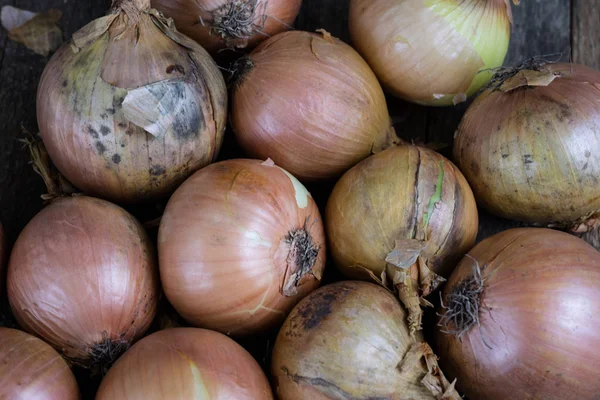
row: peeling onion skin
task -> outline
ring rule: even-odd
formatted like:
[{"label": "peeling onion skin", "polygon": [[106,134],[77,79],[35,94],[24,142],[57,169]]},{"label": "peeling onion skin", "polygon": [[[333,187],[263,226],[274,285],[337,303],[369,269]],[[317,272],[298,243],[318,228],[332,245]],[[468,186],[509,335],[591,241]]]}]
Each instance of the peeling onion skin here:
[{"label": "peeling onion skin", "polygon": [[246,350],[231,339],[217,332],[195,328],[176,328],[159,331],[137,342],[111,369],[102,382],[95,400],[110,400],[122,398],[133,400],[190,399],[230,400],[272,400],[273,396],[267,379],[259,365]]},{"label": "peeling onion skin", "polygon": [[469,182],[479,203],[493,214],[509,219],[541,224],[562,223],[572,224],[600,210],[600,153],[594,149],[600,149],[600,72],[581,65],[567,64],[552,64],[547,66],[550,72],[563,74],[547,86],[517,88],[509,92],[497,91],[487,91],[477,98],[467,111],[459,127],[454,146],[454,158]]},{"label": "peeling onion skin", "polygon": [[[361,162],[345,174],[336,184],[328,201],[325,217],[328,241],[331,254],[338,268],[346,275],[353,278],[371,279],[358,265],[370,270],[378,278],[386,268],[386,256],[394,249],[396,239],[414,239],[423,240],[427,237],[429,244],[421,254],[431,270],[440,275],[447,277],[461,257],[474,245],[478,229],[478,215],[475,200],[467,182],[458,169],[448,160],[434,151],[416,146],[401,146],[388,149]],[[440,201],[435,205],[426,230],[424,230],[425,219],[441,173],[440,162],[444,171]]]},{"label": "peeling onion skin", "polygon": [[100,199],[81,196],[56,200],[34,217],[19,236],[10,257],[7,280],[8,297],[12,311],[19,324],[27,331],[42,338],[74,362],[92,368],[109,360],[92,357],[91,352],[98,349],[97,344],[108,338],[115,343],[130,343],[141,337],[148,328],[155,314],[159,295],[159,277],[150,241],[140,224],[123,209]]},{"label": "peeling onion skin", "polygon": [[338,177],[358,162],[370,155],[374,148],[383,149],[395,138],[384,94],[375,76],[367,64],[350,46],[326,34],[293,31],[279,34],[262,43],[248,57],[252,67],[240,73],[232,91],[232,107],[231,122],[239,144],[252,156],[259,159],[270,158],[302,181],[315,181]]},{"label": "peeling onion skin", "polygon": [[468,0],[464,1],[436,0],[426,2],[419,0],[350,0],[349,27],[353,45],[373,69],[384,87],[396,96],[419,104],[431,106],[451,106],[456,95],[463,93],[470,97],[491,79],[493,72],[483,70],[502,66],[508,48],[512,15],[508,0]]},{"label": "peeling onion skin", "polygon": [[[165,294],[180,315],[193,325],[239,336],[263,331],[279,325],[297,302],[319,285],[325,263],[326,248],[323,224],[316,204],[301,184],[277,166],[266,165],[260,161],[238,159],[216,163],[197,172],[178,189],[168,203],[160,225],[158,241],[160,273]],[[304,228],[310,236],[314,250],[318,250],[311,270],[307,270],[297,284],[297,295],[284,295],[282,289],[287,281],[286,270],[292,271],[297,264],[288,261],[291,246],[285,241],[290,232]]]},{"label": "peeling onion skin", "polygon": [[79,389],[75,378],[65,360],[50,346],[39,339],[24,332],[13,329],[0,327],[0,398],[10,400],[80,400]]},{"label": "peeling onion skin", "polygon": [[[253,1],[251,0],[152,0],[152,6],[175,20],[178,30],[196,41],[212,54],[216,54],[221,50],[229,48],[238,48],[251,49],[269,37],[288,30],[295,20],[299,12],[303,0],[257,0],[253,21],[254,29],[251,35],[242,34],[240,39],[227,35],[223,38],[218,32],[211,32],[212,23],[214,19],[213,14],[222,10],[233,2],[244,3]],[[199,21],[203,20],[204,24]]]},{"label": "peeling onion skin", "polygon": [[600,254],[582,240],[563,232],[536,228],[522,228],[505,231],[481,242],[469,254],[474,259],[465,258],[458,266],[444,288],[444,300],[461,279],[473,277],[473,259],[483,268],[482,276],[485,280],[481,303],[490,310],[479,312],[481,328],[474,326],[458,339],[454,336],[436,332],[440,361],[448,376],[458,378],[458,387],[469,398],[486,400],[515,399],[573,400],[593,400],[600,391],[598,376],[600,338],[598,334],[600,326]]},{"label": "peeling onion skin", "polygon": [[[120,203],[138,203],[167,197],[192,173],[215,160],[222,144],[227,114],[227,93],[223,76],[209,54],[196,43],[167,26],[170,38],[157,25],[169,22],[158,18],[156,10],[149,10],[149,1],[122,0],[106,17],[119,13],[108,30],[89,45],[84,45],[77,51],[73,40],[61,47],[46,66],[39,85],[37,99],[37,115],[41,136],[53,162],[62,174],[77,187],[87,194]],[[140,127],[141,123],[126,114],[127,103],[134,112],[143,106],[140,100],[127,100],[130,94],[156,82],[163,82],[146,92],[146,103],[153,101],[165,101],[165,109],[161,110],[166,126],[156,129],[157,137]],[[116,11],[120,7],[139,7],[133,14],[139,19],[134,28],[125,11]],[[175,105],[185,93],[186,109],[177,113]],[[119,39],[114,39],[129,26],[129,30]],[[174,95],[162,97],[165,92]],[[99,24],[100,18],[91,23]],[[174,102],[168,104],[167,97]]]}]

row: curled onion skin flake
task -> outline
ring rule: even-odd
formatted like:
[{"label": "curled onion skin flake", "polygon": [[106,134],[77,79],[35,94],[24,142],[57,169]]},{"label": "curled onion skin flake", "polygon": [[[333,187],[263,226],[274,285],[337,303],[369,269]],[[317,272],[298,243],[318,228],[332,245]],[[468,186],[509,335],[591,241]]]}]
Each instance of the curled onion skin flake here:
[{"label": "curled onion skin flake", "polygon": [[373,69],[384,87],[396,96],[419,104],[433,106],[445,106],[461,102],[474,94],[491,79],[493,73],[489,70],[502,65],[508,49],[512,16],[509,0],[468,0],[464,1],[434,0],[425,2],[420,0],[350,0],[349,28],[353,44]]},{"label": "curled onion skin flake", "polygon": [[538,228],[522,228],[505,231],[483,241],[473,248],[457,267],[444,288],[441,329],[452,334],[436,332],[440,362],[449,376],[458,378],[458,387],[468,398],[492,400],[500,399],[593,400],[600,391],[600,383],[597,378],[600,361],[599,345],[600,314],[600,253],[582,240],[563,232]]},{"label": "curled onion skin flake", "polygon": [[384,94],[375,76],[365,61],[351,47],[324,31],[317,33],[294,31],[279,34],[264,42],[247,57],[241,59],[235,66],[235,81],[232,92],[232,106],[231,123],[241,147],[255,158],[263,159],[270,158],[302,181],[316,181],[338,177],[355,164],[374,152],[385,148],[397,139],[391,123]]},{"label": "curled onion skin flake", "polygon": [[65,177],[86,194],[121,203],[137,203],[164,198],[195,171],[215,160],[222,144],[227,114],[227,92],[223,76],[209,54],[197,43],[176,31],[172,22],[150,7],[150,1],[115,0],[109,14],[93,21],[74,34],[73,39],[58,50],[45,68],[38,88],[37,113],[41,136],[54,164]]},{"label": "curled onion skin flake", "polygon": [[52,347],[41,340],[24,332],[13,329],[0,327],[0,399],[56,400],[80,400],[80,395],[76,380],[67,363]]},{"label": "curled onion skin flake", "polygon": [[174,19],[177,29],[199,43],[211,54],[215,54],[224,49],[251,49],[271,36],[290,29],[299,12],[303,0],[152,0],[152,6],[166,15]]},{"label": "curled onion skin flake", "polygon": [[139,341],[109,370],[99,389],[96,400],[111,400],[121,398],[133,400],[191,399],[230,400],[272,400],[273,396],[267,379],[259,365],[246,350],[231,339],[217,332],[195,328],[174,328],[157,332]]},{"label": "curled onion skin flake", "polygon": [[10,257],[7,279],[8,298],[15,318],[25,330],[42,338],[74,363],[89,368],[94,372],[102,372],[134,341],[143,336],[155,315],[159,294],[159,281],[154,252],[148,237],[140,224],[123,209],[100,199],[81,196],[56,200],[32,219],[19,236]]},{"label": "curled onion skin flake", "polygon": [[158,241],[160,274],[164,291],[170,302],[182,317],[193,325],[235,335],[243,335],[264,331],[281,323],[287,314],[299,300],[318,286],[323,272],[326,254],[323,223],[317,206],[305,187],[289,173],[268,161],[236,159],[216,163],[197,172],[178,189],[168,203],[160,225]]}]

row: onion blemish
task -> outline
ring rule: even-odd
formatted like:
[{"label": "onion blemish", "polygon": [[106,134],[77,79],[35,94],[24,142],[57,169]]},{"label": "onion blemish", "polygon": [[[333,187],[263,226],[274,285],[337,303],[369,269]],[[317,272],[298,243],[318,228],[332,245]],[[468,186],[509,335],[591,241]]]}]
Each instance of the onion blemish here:
[{"label": "onion blemish", "polygon": [[[287,266],[282,289],[282,294],[286,296],[293,296],[297,294],[297,290],[300,285],[303,278],[308,274],[312,274],[319,252],[322,249],[314,243],[310,234],[307,220],[303,228],[291,230],[285,238],[285,243],[289,244],[289,252],[287,258]],[[319,275],[316,279],[320,279]]]}]

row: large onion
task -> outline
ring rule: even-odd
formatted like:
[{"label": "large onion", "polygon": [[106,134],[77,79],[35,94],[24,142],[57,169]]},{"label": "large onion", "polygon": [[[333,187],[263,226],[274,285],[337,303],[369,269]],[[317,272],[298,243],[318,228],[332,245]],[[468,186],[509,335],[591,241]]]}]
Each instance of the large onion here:
[{"label": "large onion", "polygon": [[150,8],[150,0],[114,0],[111,13],[90,23],[75,34],[72,41],[58,50],[45,69],[38,89],[37,112],[41,135],[52,159],[62,174],[74,184],[88,194],[123,202],[137,202],[170,194],[191,173],[214,160],[221,146],[226,119],[227,95],[223,77],[212,59],[198,44],[176,31],[171,22]]},{"label": "large onion", "polygon": [[232,400],[269,400],[273,398],[269,384],[258,363],[240,346],[228,337],[216,332],[194,328],[175,328],[157,332],[136,343],[110,370],[104,379],[95,400],[129,399],[134,400],[191,399]]},{"label": "large onion", "polygon": [[580,65],[556,64],[510,74],[508,79],[500,75],[496,86],[482,94],[470,107],[459,126],[454,148],[455,159],[471,185],[478,201],[491,212],[505,218],[547,225],[556,224],[582,231],[594,228],[594,215],[600,211],[600,153],[594,150],[600,148],[600,72]]},{"label": "large onion", "polygon": [[337,177],[375,150],[383,148],[395,137],[383,92],[376,78],[364,60],[349,46],[323,31],[319,34],[296,31],[279,34],[263,43],[247,57],[237,63],[237,80],[234,86],[231,122],[241,146],[252,155],[261,159],[271,158],[279,165],[302,180],[314,180]]},{"label": "large onion", "polygon": [[459,388],[471,399],[501,400],[510,399],[576,400],[595,399],[600,391],[598,372],[600,365],[600,317],[600,253],[580,239],[564,233],[547,229],[521,228],[506,231],[489,238],[477,245],[455,270],[444,290],[443,329],[454,334],[437,333],[441,361],[447,373],[458,378]]},{"label": "large onion", "polygon": [[159,254],[161,278],[164,290],[171,303],[188,322],[198,326],[238,335],[264,330],[281,323],[287,314],[300,299],[318,286],[324,267],[326,250],[323,225],[317,206],[305,188],[290,174],[268,161],[263,163],[253,160],[229,160],[209,166],[196,173],[177,190],[167,205],[159,230]]},{"label": "large onion", "polygon": [[272,356],[272,371],[276,393],[280,400],[371,399],[461,399],[437,367],[436,357],[420,335],[411,336],[405,321],[405,312],[395,298],[383,288],[364,282],[338,282],[319,289],[302,300],[288,317],[277,337]]},{"label": "large onion", "polygon": [[349,21],[351,37],[354,45],[371,66],[384,86],[397,96],[420,104],[440,106],[462,101],[473,94],[491,79],[492,74],[488,69],[502,66],[508,48],[512,16],[509,0],[440,0],[427,2],[420,0],[351,0]]},{"label": "large onion", "polygon": [[[387,280],[399,289],[401,297],[411,311],[411,327],[417,328],[420,322],[418,294],[423,296],[431,292],[440,281],[436,274],[448,276],[455,264],[474,244],[478,228],[478,213],[473,195],[466,181],[458,169],[448,160],[431,150],[415,146],[401,146],[388,149],[361,162],[345,174],[337,183],[328,201],[326,215],[327,236],[334,261],[345,275],[356,278],[374,278],[385,284]],[[417,283],[421,287],[417,289],[413,285]]]},{"label": "large onion", "polygon": [[77,383],[68,365],[53,348],[39,339],[26,333],[17,330],[5,328],[0,328],[0,398],[8,400],[14,399],[41,400],[78,400],[80,397]]},{"label": "large onion", "polygon": [[200,43],[207,51],[214,53],[226,48],[251,48],[271,36],[289,29],[294,22],[299,12],[302,0],[152,0],[152,6],[161,11],[167,16],[173,18],[178,30]]},{"label": "large onion", "polygon": [[157,273],[153,249],[141,225],[123,209],[102,200],[86,197],[58,199],[34,217],[19,236],[10,258],[7,281],[8,296],[13,313],[20,325],[28,331],[42,338],[76,363],[97,370],[102,370],[124,351],[131,342],[142,336],[154,317],[159,293]]}]

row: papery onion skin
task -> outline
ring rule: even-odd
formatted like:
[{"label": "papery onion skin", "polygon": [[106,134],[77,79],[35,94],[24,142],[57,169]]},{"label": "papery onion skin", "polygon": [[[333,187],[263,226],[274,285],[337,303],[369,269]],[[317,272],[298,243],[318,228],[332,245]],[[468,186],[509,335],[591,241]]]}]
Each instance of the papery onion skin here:
[{"label": "papery onion skin", "polygon": [[466,331],[460,338],[436,332],[441,364],[448,375],[458,378],[458,387],[468,398],[489,400],[516,399],[572,400],[594,399],[600,391],[600,382],[597,378],[600,361],[598,332],[600,328],[600,253],[580,239],[565,233],[548,229],[522,228],[505,231],[479,243],[458,266],[446,285],[444,291],[444,304],[448,307],[448,295],[462,280],[472,278],[475,261],[482,270],[484,289],[480,299],[479,324]]},{"label": "papery onion skin", "polygon": [[[455,264],[474,245],[478,229],[478,215],[475,200],[470,188],[458,168],[445,158],[432,150],[416,146],[400,146],[388,149],[363,161],[350,170],[338,181],[328,201],[325,217],[329,247],[335,263],[345,275],[355,278],[369,279],[364,269],[369,270],[378,278],[386,268],[386,257],[394,249],[396,240],[405,239],[427,240],[429,244],[421,254],[432,271],[443,276],[448,276]],[[443,168],[443,178],[439,201],[434,197]],[[427,218],[430,209],[432,214]]]},{"label": "papery onion skin", "polygon": [[[42,338],[74,362],[93,369],[104,368],[124,348],[143,335],[154,317],[159,294],[159,279],[152,247],[148,237],[139,223],[123,209],[103,200],[83,196],[56,200],[32,219],[19,236],[10,257],[7,279],[8,298],[15,318],[25,330]],[[112,350],[116,354],[106,354]]]},{"label": "papery onion skin", "polygon": [[297,31],[279,34],[262,43],[248,57],[237,65],[239,75],[233,89],[231,122],[239,143],[252,156],[261,159],[271,158],[279,165],[303,181],[314,181],[337,177],[361,160],[369,156],[374,149],[385,148],[395,137],[383,92],[375,76],[366,63],[351,47],[323,32],[319,34]]},{"label": "papery onion skin", "polygon": [[426,2],[419,0],[351,0],[349,19],[350,32],[353,44],[373,69],[385,88],[398,97],[423,105],[436,106],[445,106],[464,100],[461,95],[471,96],[491,79],[493,72],[485,69],[495,68],[502,65],[508,49],[512,16],[510,5],[507,0],[469,0],[465,1],[435,0]]},{"label": "papery onion skin", "polygon": [[77,382],[65,360],[50,346],[39,339],[24,332],[13,329],[0,327],[0,399],[54,400],[79,400],[80,398]]},{"label": "papery onion skin", "polygon": [[[227,111],[227,93],[223,77],[214,61],[198,44],[174,30],[156,10],[149,10],[149,1],[116,0],[113,10],[105,17],[94,21],[75,34],[74,39],[57,51],[44,70],[38,90],[37,117],[44,143],[55,165],[66,178],[87,194],[123,203],[136,203],[168,196],[183,180],[198,169],[212,162],[217,156],[223,140]],[[94,42],[85,35],[95,29],[101,34]],[[149,107],[160,101],[163,106],[156,108]],[[109,28],[103,35],[101,25]]]},{"label": "papery onion skin", "polygon": [[[168,203],[160,225],[158,242],[161,279],[166,296],[181,316],[193,325],[229,334],[242,335],[266,330],[281,323],[287,314],[299,300],[318,286],[324,268],[326,253],[323,223],[315,202],[300,182],[279,167],[259,161],[238,159],[219,162],[197,172],[178,189]],[[303,249],[290,244],[290,235],[295,232],[306,233],[311,240],[299,243],[311,249],[312,258],[302,265],[290,252]],[[295,284],[288,279],[299,265],[303,266]]]},{"label": "papery onion skin", "polygon": [[550,74],[562,74],[547,86],[521,87],[505,92],[501,89],[487,91],[477,98],[467,111],[458,129],[454,146],[454,158],[469,182],[479,203],[494,214],[505,218],[540,224],[563,223],[572,224],[600,210],[600,153],[594,149],[600,149],[600,72],[584,66],[572,64],[551,64],[546,67]]},{"label": "papery onion skin", "polygon": [[231,339],[217,332],[195,328],[175,328],[157,332],[136,343],[108,372],[99,389],[96,400],[109,400],[123,398],[134,400],[189,399],[233,400],[272,400],[273,396],[266,377],[258,364],[247,351]]},{"label": "papery onion skin", "polygon": [[[173,18],[179,31],[185,34],[196,41],[212,54],[227,48],[246,48],[251,49],[269,37],[289,29],[294,22],[299,12],[303,0],[152,0],[152,6],[162,12],[167,16]],[[238,22],[235,35],[227,29],[227,25],[232,22],[226,16],[231,13],[243,13],[247,24]],[[225,17],[224,23],[220,23],[220,19]],[[247,13],[253,9],[254,13]],[[230,29],[236,28],[233,24]],[[249,18],[245,18],[249,15],[253,15]]]}]

